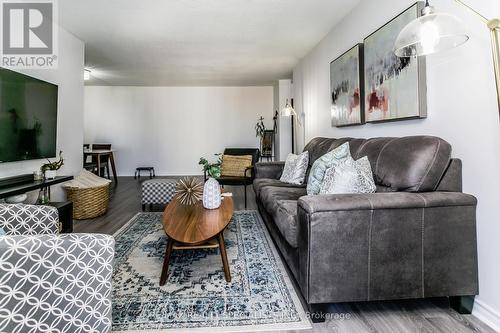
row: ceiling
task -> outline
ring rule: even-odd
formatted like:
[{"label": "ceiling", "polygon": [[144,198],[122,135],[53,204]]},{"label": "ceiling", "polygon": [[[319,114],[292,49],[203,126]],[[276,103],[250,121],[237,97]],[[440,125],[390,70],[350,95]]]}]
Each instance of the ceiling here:
[{"label": "ceiling", "polygon": [[292,70],[299,60],[309,52],[359,1],[331,0],[105,0],[59,0],[61,26],[85,42],[85,65],[93,71],[88,85],[182,86],[231,86],[268,85],[277,80],[291,77]]}]

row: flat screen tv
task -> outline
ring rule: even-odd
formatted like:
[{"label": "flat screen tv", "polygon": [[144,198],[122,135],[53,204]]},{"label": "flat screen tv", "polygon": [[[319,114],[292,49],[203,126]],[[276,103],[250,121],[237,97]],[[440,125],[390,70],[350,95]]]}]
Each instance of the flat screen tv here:
[{"label": "flat screen tv", "polygon": [[57,119],[58,86],[41,80],[6,69],[0,68],[0,163],[56,157]]}]

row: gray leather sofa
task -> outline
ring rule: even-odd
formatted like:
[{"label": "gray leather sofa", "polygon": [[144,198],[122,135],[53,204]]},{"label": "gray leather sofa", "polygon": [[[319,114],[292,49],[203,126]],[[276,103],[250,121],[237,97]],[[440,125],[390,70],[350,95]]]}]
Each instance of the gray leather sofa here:
[{"label": "gray leather sofa", "polygon": [[275,242],[300,288],[301,292],[311,311],[320,311],[325,303],[422,298],[448,296],[452,306],[463,313],[471,312],[474,295],[478,294],[476,227],[476,197],[462,193],[462,166],[460,160],[451,158],[451,145],[440,138],[428,136],[361,139],[345,138],[315,138],[304,147],[310,155],[309,169],[317,158],[348,141],[354,160],[368,155],[377,187],[377,194],[346,194],[307,196],[305,186],[290,185],[279,181],[285,162],[257,163],[254,185],[259,210]]}]

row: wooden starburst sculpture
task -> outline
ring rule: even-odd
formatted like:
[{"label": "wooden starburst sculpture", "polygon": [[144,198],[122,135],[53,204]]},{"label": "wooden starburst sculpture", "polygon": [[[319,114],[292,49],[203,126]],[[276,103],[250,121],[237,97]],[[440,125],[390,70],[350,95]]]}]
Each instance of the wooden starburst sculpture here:
[{"label": "wooden starburst sculpture", "polygon": [[175,194],[181,204],[186,205],[193,205],[202,199],[203,191],[203,186],[202,182],[198,179],[194,177],[188,177],[181,179],[177,182],[176,186],[176,190]]}]

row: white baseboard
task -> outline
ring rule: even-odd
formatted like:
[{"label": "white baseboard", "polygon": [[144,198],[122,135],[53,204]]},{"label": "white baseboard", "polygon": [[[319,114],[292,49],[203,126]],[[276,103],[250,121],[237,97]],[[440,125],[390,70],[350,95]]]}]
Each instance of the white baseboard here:
[{"label": "white baseboard", "polygon": [[474,303],[474,306],[472,314],[473,315],[489,326],[497,332],[500,332],[500,313],[495,310],[488,305],[483,302],[483,301],[476,299]]}]

